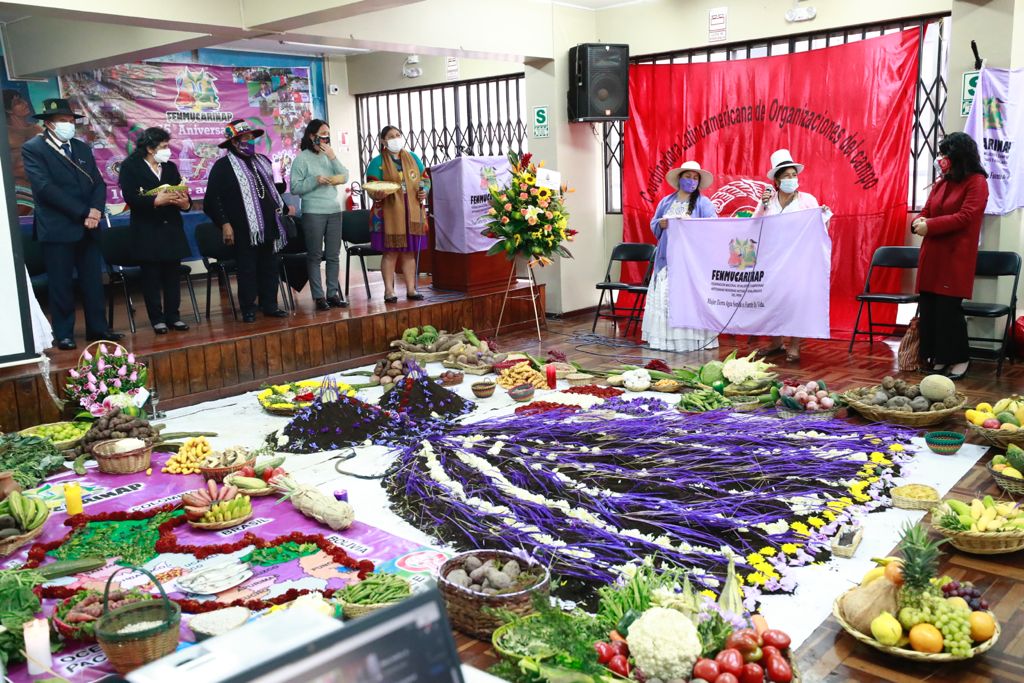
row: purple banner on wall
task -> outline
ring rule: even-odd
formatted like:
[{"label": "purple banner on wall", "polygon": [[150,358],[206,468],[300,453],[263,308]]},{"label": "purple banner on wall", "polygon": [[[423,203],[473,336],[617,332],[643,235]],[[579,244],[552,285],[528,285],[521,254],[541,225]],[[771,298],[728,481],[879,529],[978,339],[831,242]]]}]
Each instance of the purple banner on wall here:
[{"label": "purple banner on wall", "polygon": [[92,146],[96,161],[108,187],[107,203],[114,205],[125,203],[117,181],[121,162],[134,147],[134,141],[145,128],[157,126],[170,131],[172,156],[195,199],[202,199],[213,162],[224,152],[217,145],[224,140],[225,125],[234,119],[244,119],[267,133],[257,141],[257,151],[273,159],[275,179],[287,179],[292,159],[298,154],[302,133],[312,116],[309,68],[226,67],[165,63],[133,63],[61,76],[61,89],[77,111],[87,115],[78,135]]},{"label": "purple banner on wall", "polygon": [[506,186],[512,174],[506,157],[460,157],[430,168],[433,191],[436,250],[441,252],[462,253],[486,252],[496,241],[480,234],[489,221],[487,212],[490,207],[489,185]]},{"label": "purple banner on wall", "polygon": [[1024,184],[1021,179],[1024,160],[1021,155],[1019,142],[1016,138],[1024,129],[1024,108],[1020,99],[1024,96],[1024,69],[1002,69],[985,67],[980,71],[978,85],[964,131],[977,142],[983,165],[988,172],[989,198],[985,213],[993,215],[1004,215],[1024,206]]}]

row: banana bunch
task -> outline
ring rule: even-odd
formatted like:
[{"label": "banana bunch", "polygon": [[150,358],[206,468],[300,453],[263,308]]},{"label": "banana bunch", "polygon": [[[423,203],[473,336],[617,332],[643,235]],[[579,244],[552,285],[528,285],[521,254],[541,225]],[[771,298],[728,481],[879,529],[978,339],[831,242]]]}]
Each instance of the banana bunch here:
[{"label": "banana bunch", "polygon": [[249,496],[238,496],[230,500],[215,503],[203,517],[201,520],[204,523],[215,523],[224,522],[248,516],[252,511],[251,503]]},{"label": "banana bunch", "polygon": [[12,491],[4,502],[7,513],[0,515],[0,539],[22,535],[38,528],[44,524],[50,513],[49,507],[39,498],[26,496],[17,491]]},{"label": "banana bunch", "polygon": [[230,467],[243,464],[249,460],[251,456],[249,449],[239,446],[234,446],[220,451],[213,451],[208,453],[202,460],[202,467],[207,468],[213,468]]},{"label": "banana bunch", "polygon": [[939,526],[951,531],[998,532],[1024,532],[1024,510],[1015,503],[997,502],[989,494],[981,499],[974,498],[969,504],[955,499],[947,500],[938,510]]},{"label": "banana bunch", "polygon": [[239,496],[239,491],[238,487],[230,483],[220,486],[213,480],[208,480],[203,488],[182,494],[181,498],[187,518],[193,522],[202,521],[215,505],[229,502]]},{"label": "banana bunch", "polygon": [[862,579],[860,585],[865,586],[879,578],[884,576],[886,567],[893,562],[901,562],[900,558],[889,556],[882,558],[870,558],[877,565],[867,572]]},{"label": "banana bunch", "polygon": [[1016,395],[1010,397],[1001,399],[992,407],[992,412],[997,415],[1004,412],[1008,412],[1015,415],[1024,407],[1024,399]]},{"label": "banana bunch", "polygon": [[213,452],[212,446],[204,435],[187,439],[176,453],[172,455],[162,469],[163,473],[178,474],[188,474],[199,473],[201,465],[206,456]]}]

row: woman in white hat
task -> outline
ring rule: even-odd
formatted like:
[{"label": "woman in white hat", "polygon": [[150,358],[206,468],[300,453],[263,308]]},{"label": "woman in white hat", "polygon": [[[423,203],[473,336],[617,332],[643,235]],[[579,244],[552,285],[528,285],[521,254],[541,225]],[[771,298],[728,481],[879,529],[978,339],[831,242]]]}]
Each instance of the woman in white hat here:
[{"label": "woman in white hat", "polygon": [[642,335],[652,349],[685,352],[718,347],[717,336],[709,331],[674,327],[669,322],[669,297],[667,273],[667,250],[665,237],[671,218],[716,218],[717,214],[713,205],[700,191],[710,186],[713,181],[713,175],[700,167],[696,161],[686,161],[681,167],[668,171],[665,182],[678,190],[660,200],[651,223],[651,228],[658,241],[651,283],[646,301],[642,330]]},{"label": "woman in white hat", "polygon": [[[824,214],[824,221],[827,228],[832,212],[827,206],[821,206],[813,195],[798,190],[799,185],[798,176],[804,169],[804,165],[794,162],[788,149],[779,149],[771,155],[771,167],[767,174],[768,179],[772,182],[774,189],[766,188],[752,217],[770,216],[820,207]],[[784,353],[788,362],[799,362],[801,338],[784,338],[780,336],[773,336],[769,345],[758,350],[759,356],[768,357]]]}]

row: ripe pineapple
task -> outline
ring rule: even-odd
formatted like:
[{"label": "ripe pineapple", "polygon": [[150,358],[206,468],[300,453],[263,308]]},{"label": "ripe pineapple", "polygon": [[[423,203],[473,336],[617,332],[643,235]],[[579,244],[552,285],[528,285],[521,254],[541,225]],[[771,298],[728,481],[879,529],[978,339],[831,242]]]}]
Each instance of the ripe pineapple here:
[{"label": "ripe pineapple", "polygon": [[899,547],[903,557],[902,566],[903,585],[898,596],[898,603],[901,608],[898,617],[902,625],[907,629],[930,618],[935,599],[942,600],[941,589],[931,583],[937,572],[940,542],[932,542],[921,525],[908,525],[904,529]]}]

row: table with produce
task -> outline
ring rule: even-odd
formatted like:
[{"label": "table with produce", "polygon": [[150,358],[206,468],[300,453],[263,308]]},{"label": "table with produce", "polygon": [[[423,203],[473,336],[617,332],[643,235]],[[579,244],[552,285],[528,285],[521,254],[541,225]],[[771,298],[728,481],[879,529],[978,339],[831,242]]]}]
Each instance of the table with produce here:
[{"label": "table with produce", "polygon": [[[469,330],[453,333],[427,327],[407,330],[379,364],[326,377],[281,385],[172,412],[164,425],[152,424],[134,407],[105,399],[89,420],[0,437],[0,466],[16,486],[0,505],[1,594],[17,607],[0,645],[12,681],[28,680],[25,662],[59,679],[94,680],[104,671],[134,668],[124,649],[171,650],[282,609],[316,609],[340,618],[357,618],[396,603],[428,581],[437,581],[454,629],[491,643],[502,661],[494,672],[511,681],[778,683],[800,680],[792,653],[830,613],[857,639],[892,656],[950,661],[980,656],[998,641],[1001,627],[987,608],[983,589],[935,575],[939,550],[921,520],[933,507],[932,528],[964,552],[1010,552],[1024,545],[1024,516],[1010,499],[957,500],[944,496],[985,450],[935,426],[960,422],[1007,449],[989,468],[1012,486],[1024,458],[1012,423],[1024,402],[1014,398],[970,408],[948,378],[926,377],[918,385],[886,377],[873,386],[845,389],[781,378],[770,364],[737,354],[693,368],[672,368],[661,361],[603,371],[588,369],[553,351],[545,358],[499,350]],[[49,631],[53,656],[39,663],[39,622]]]}]

